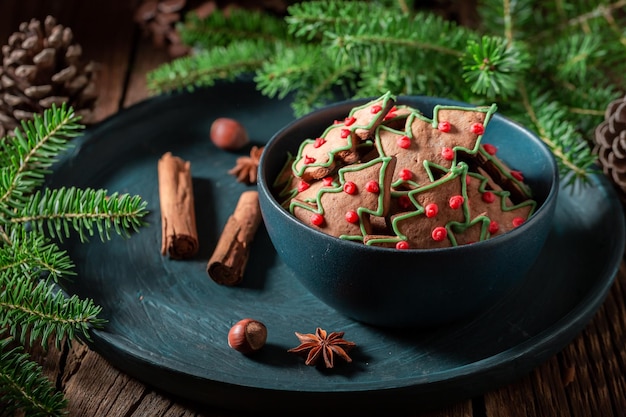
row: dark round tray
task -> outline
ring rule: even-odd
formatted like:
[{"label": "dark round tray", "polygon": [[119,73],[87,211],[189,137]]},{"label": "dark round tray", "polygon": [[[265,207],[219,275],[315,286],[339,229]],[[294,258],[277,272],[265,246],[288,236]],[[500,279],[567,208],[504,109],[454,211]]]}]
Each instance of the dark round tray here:
[{"label": "dark round tray", "polygon": [[[277,256],[262,225],[257,232],[243,284],[237,287],[220,286],[207,277],[206,264],[241,191],[255,187],[240,184],[227,172],[248,149],[235,153],[216,149],[207,137],[211,123],[218,116],[232,117],[244,123],[254,144],[263,145],[272,134],[294,118],[288,100],[272,100],[261,95],[250,82],[221,83],[209,89],[154,98],[134,106],[87,130],[58,164],[48,186],[73,185],[141,195],[148,202],[149,224],[127,240],[117,237],[104,243],[95,238],[85,245],[73,238],[63,244],[77,266],[78,277],[63,285],[67,292],[90,298],[103,307],[102,317],[109,321],[103,329],[92,331],[91,347],[119,369],[156,388],[198,402],[236,410],[313,414],[322,409],[351,414],[437,407],[486,392],[521,377],[566,346],[591,319],[610,289],[624,250],[624,222],[622,206],[604,176],[593,176],[591,185],[581,190],[567,188],[560,191],[556,216],[546,247],[523,283],[493,308],[466,321],[431,330],[387,330],[364,325],[342,316],[310,295]],[[162,256],[157,174],[157,160],[167,150],[191,162],[201,252],[193,260],[177,261]],[[301,357],[286,352],[299,343],[293,332],[313,333],[318,326],[330,331],[345,331],[345,338],[358,344],[350,364],[340,362],[331,370],[305,366]],[[226,339],[229,328],[242,317],[253,317],[264,322],[269,332],[267,345],[254,356],[244,356],[228,347]]]}]

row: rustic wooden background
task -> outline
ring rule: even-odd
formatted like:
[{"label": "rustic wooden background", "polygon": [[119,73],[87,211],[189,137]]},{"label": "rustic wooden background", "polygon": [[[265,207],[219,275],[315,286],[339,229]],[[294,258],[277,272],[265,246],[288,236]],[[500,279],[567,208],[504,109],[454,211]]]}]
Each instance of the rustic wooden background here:
[{"label": "rustic wooden background", "polygon": [[[519,381],[474,399],[451,405],[435,412],[407,411],[407,416],[453,417],[604,416],[626,416],[626,267],[622,261],[616,281],[605,303],[582,333],[561,352]],[[133,13],[138,1],[114,0],[104,2],[79,0],[0,0],[0,43],[4,45],[10,34],[18,29],[19,23],[35,18],[43,19],[47,14],[56,17],[58,22],[73,29],[76,39],[83,47],[84,55],[100,64],[99,95],[94,119],[101,120],[148,97],[144,74],[170,58],[165,50],[154,47],[150,41],[142,36],[133,20]],[[53,349],[46,352],[33,348],[34,358],[43,365],[45,372],[69,400],[69,416],[155,416],[234,416],[239,414],[197,406],[157,391],[112,367],[100,356],[81,344],[73,343],[59,350]]]}]

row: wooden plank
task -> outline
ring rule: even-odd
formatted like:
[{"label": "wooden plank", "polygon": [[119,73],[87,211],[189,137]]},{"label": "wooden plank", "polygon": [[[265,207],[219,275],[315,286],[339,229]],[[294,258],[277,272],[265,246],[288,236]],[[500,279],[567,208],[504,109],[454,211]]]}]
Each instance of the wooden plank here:
[{"label": "wooden plank", "polygon": [[164,48],[156,48],[149,39],[142,37],[138,42],[137,52],[136,51],[129,76],[126,94],[124,98],[123,107],[128,107],[150,97],[151,93],[148,90],[146,77],[148,73],[162,64],[170,61],[170,56]]},{"label": "wooden plank", "polygon": [[565,415],[577,417],[585,417],[591,415],[600,415],[604,417],[623,416],[626,409],[626,310],[624,289],[626,285],[626,264],[622,262],[616,281],[607,298],[591,322],[579,336],[561,352],[539,367],[530,375],[521,381],[490,393],[485,398],[486,412],[487,416],[501,416],[516,417],[540,415]]},{"label": "wooden plank", "polygon": [[95,120],[99,121],[114,114],[119,110],[125,91],[125,82],[129,69],[135,35],[135,25],[133,21],[133,2],[112,1],[107,3],[107,7],[102,7],[102,3],[89,1],[79,1],[73,10],[77,17],[73,19],[73,28],[76,39],[82,44],[84,57],[93,60],[98,63],[101,70],[98,73],[98,98],[94,115]]},{"label": "wooden plank", "polygon": [[70,416],[120,416],[129,415],[141,401],[148,391],[144,385],[114,368],[100,356],[83,344],[73,343],[68,356],[62,379],[62,385],[64,393],[69,402],[68,409]]},{"label": "wooden plank", "polygon": [[424,412],[416,412],[414,415],[411,411],[406,416],[425,417],[473,417],[473,409],[472,400],[466,400],[458,403],[443,407],[440,409]]}]

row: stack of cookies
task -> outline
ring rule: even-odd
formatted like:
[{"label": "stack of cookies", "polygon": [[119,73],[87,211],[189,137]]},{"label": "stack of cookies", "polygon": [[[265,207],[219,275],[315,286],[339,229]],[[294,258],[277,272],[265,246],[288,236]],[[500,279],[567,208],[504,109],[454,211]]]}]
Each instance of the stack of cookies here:
[{"label": "stack of cookies", "polygon": [[423,249],[449,247],[481,241],[506,232],[520,225],[532,215],[536,206],[530,188],[524,182],[523,173],[512,169],[497,157],[497,147],[480,142],[495,109],[496,105],[472,107],[438,105],[434,107],[432,119],[427,118],[418,110],[406,105],[398,105],[394,96],[390,92],[363,105],[352,108],[343,120],[329,121],[329,126],[316,138],[303,138],[296,155],[287,155],[287,161],[273,184],[276,199],[296,217],[312,227],[330,235],[364,244],[402,249]]}]

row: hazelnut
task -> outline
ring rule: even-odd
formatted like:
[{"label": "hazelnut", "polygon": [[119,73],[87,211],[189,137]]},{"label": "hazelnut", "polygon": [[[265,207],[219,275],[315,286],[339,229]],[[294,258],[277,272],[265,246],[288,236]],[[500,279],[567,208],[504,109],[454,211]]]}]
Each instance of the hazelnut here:
[{"label": "hazelnut", "polygon": [[218,148],[226,150],[236,150],[240,149],[249,143],[249,139],[248,134],[244,127],[236,120],[229,118],[222,117],[215,119],[211,126],[210,133],[210,139]]},{"label": "hazelnut", "polygon": [[264,346],[267,338],[267,329],[264,324],[256,320],[249,318],[244,318],[232,326],[228,334],[228,343],[230,347],[244,354],[251,353],[260,349]]}]

